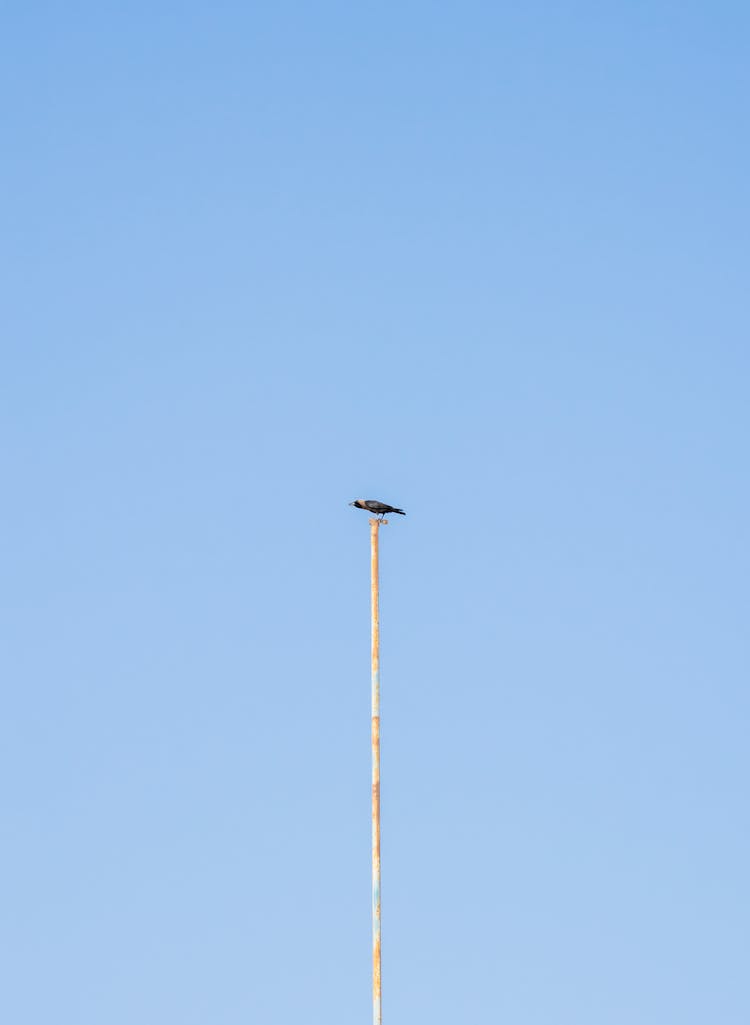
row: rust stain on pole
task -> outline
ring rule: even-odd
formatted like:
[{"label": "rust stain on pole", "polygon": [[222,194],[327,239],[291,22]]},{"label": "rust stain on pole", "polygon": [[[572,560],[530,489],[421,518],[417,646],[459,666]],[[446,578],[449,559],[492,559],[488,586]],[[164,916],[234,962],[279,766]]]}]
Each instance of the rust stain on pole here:
[{"label": "rust stain on pole", "polygon": [[372,757],[372,896],[373,958],[373,1025],[382,1025],[381,975],[381,907],[380,884],[381,880],[380,851],[380,678],[379,655],[379,527],[381,522],[388,522],[372,518],[370,522],[371,544],[371,655],[372,659],[371,680],[371,735]]}]

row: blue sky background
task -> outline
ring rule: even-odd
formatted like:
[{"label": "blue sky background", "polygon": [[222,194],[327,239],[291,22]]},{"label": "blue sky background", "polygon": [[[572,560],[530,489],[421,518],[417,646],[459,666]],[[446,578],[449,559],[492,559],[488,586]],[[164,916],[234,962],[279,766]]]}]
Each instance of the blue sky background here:
[{"label": "blue sky background", "polygon": [[349,1025],[370,1020],[368,523],[347,501],[375,496],[408,509],[382,532],[384,1014],[389,1025],[508,1022],[523,1025],[745,1025],[749,1019],[748,499],[748,9],[745,3],[280,3],[9,3],[2,14],[1,346],[2,544],[2,1020],[17,1025]]}]

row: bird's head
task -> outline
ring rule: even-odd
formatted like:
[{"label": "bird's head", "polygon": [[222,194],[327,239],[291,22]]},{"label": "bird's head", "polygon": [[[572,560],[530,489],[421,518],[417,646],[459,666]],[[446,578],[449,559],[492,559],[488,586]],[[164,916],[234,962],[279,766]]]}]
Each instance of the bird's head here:
[{"label": "bird's head", "polygon": [[361,507],[362,500],[361,499],[357,499],[355,500],[350,502],[349,505],[352,506],[357,507]]}]

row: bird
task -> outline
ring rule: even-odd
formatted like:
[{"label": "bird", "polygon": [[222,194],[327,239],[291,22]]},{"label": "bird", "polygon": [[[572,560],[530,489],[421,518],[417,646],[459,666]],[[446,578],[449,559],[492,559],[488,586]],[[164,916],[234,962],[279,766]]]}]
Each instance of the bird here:
[{"label": "bird", "polygon": [[394,513],[402,515],[406,515],[404,510],[392,506],[375,500],[365,499],[356,499],[348,504],[354,507],[365,510],[378,516],[382,519],[387,513]]}]

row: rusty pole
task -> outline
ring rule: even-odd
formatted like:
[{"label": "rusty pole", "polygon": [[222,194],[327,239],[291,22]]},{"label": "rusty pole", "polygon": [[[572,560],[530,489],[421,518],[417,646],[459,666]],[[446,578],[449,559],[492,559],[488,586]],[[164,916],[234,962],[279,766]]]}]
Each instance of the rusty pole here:
[{"label": "rusty pole", "polygon": [[372,774],[372,940],[373,962],[373,1025],[382,1025],[381,974],[381,902],[380,887],[381,877],[380,854],[380,681],[379,658],[379,528],[381,520],[370,518],[371,551],[371,720]]}]

